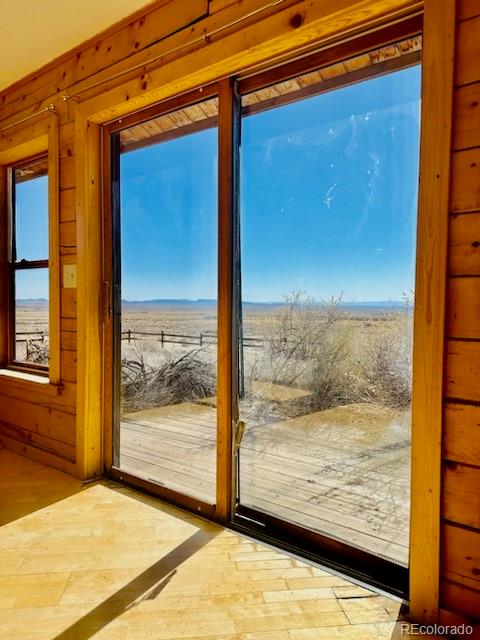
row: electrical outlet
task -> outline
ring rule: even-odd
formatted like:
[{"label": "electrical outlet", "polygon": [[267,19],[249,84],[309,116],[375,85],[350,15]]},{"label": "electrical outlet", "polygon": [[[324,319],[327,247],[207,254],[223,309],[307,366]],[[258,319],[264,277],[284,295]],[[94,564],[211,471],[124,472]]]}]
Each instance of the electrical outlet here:
[{"label": "electrical outlet", "polygon": [[77,284],[76,271],[76,264],[68,264],[63,266],[63,288],[75,288]]}]

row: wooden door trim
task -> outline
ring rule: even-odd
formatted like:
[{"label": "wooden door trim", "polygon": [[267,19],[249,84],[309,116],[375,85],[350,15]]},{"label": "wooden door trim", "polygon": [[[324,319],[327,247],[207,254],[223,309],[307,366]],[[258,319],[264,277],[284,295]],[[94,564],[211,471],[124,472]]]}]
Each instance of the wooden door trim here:
[{"label": "wooden door trim", "polygon": [[420,154],[420,174],[414,327],[412,430],[410,561],[410,601],[411,615],[415,620],[433,623],[437,621],[439,608],[441,489],[441,469],[443,401],[444,339],[451,147],[455,25],[455,0],[425,0],[423,37],[424,43],[422,77],[422,108]]},{"label": "wooden door trim", "polygon": [[[420,223],[415,330],[413,424],[412,501],[411,607],[414,618],[434,619],[438,613],[440,492],[441,404],[441,381],[443,365],[443,312],[445,289],[446,233],[444,215],[448,208],[448,183],[450,143],[454,13],[454,0],[425,0],[423,95],[423,120],[421,146]],[[241,36],[262,43],[257,48],[241,49],[240,36],[234,35],[229,42],[226,37],[210,44],[209,56],[225,55],[225,45],[229,43],[229,57],[210,66],[203,64],[203,53],[191,55],[153,70],[147,91],[141,89],[137,79],[87,99],[76,107],[77,146],[78,218],[95,216],[98,205],[95,195],[100,175],[98,146],[95,137],[93,121],[103,123],[179,92],[271,60],[278,55],[295,55],[295,47],[318,44],[342,31],[334,3],[330,1],[321,16],[317,8],[308,9],[305,25],[290,31],[280,24],[280,18],[294,18],[294,12],[289,9],[245,28]],[[101,391],[96,386],[98,377],[92,373],[100,362],[100,343],[96,338],[101,326],[98,304],[103,274],[86,263],[101,259],[97,241],[88,232],[96,233],[97,225],[92,221],[79,222],[79,322],[86,321],[84,336],[79,341],[78,431],[85,446],[79,457],[97,446],[97,432],[101,426]],[[386,20],[402,11],[417,10],[422,3],[393,2],[385,3],[378,1],[370,3],[370,18]],[[369,19],[360,15],[367,3],[357,2],[348,6],[350,29],[353,24],[368,29]],[[429,349],[417,345],[424,339]],[[331,13],[337,21],[329,22]],[[342,2],[342,11],[348,10]]]}]

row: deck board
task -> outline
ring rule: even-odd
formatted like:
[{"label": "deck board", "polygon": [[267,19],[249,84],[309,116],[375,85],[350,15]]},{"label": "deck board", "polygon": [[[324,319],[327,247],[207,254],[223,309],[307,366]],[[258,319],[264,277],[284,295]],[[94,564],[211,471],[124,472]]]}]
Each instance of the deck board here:
[{"label": "deck board", "polygon": [[[408,563],[410,450],[408,434],[402,421],[377,420],[373,412],[371,426],[368,420],[368,407],[353,407],[361,419],[345,425],[329,419],[329,412],[320,412],[270,423],[247,425],[240,454],[241,481],[240,492],[242,504],[340,539],[366,550],[403,564]],[[120,468],[128,473],[158,482],[169,488],[211,503],[215,500],[216,438],[216,410],[209,404],[186,403],[142,411],[124,416],[121,425]]]}]

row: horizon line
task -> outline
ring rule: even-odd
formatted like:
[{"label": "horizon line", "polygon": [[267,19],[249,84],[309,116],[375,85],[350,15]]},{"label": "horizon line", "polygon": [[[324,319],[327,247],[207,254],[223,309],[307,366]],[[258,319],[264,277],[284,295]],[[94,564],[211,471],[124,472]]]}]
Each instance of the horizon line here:
[{"label": "horizon line", "polygon": [[[191,303],[195,304],[204,303],[218,303],[218,298],[158,298],[136,299],[130,299],[122,298],[120,302],[130,304],[155,303],[163,303],[167,302],[172,303]],[[392,298],[387,299],[378,299],[366,300],[368,299],[338,301],[339,306],[346,305],[373,304],[405,304],[404,300]],[[278,305],[286,304],[290,301],[284,300],[257,300],[242,300],[242,304],[255,304]],[[29,297],[27,298],[18,298],[15,302],[47,302],[50,300],[44,297],[34,298]],[[312,299],[311,302],[315,304],[325,304],[331,301],[327,299]]]}]

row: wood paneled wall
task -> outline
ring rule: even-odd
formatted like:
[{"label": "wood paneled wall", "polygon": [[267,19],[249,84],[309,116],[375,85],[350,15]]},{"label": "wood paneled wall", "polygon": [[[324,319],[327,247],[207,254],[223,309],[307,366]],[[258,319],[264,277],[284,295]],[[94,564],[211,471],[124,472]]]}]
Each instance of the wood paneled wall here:
[{"label": "wood paneled wall", "polygon": [[[76,164],[74,102],[62,102],[61,97],[73,83],[89,79],[102,70],[129,59],[132,55],[148,49],[152,44],[180,30],[188,30],[192,24],[209,15],[208,0],[190,0],[186,2],[175,2],[171,0],[158,0],[155,4],[125,20],[76,50],[19,82],[0,94],[0,128],[12,124],[41,110],[49,103],[53,103],[58,113],[60,170],[60,249],[61,271],[64,265],[77,263],[77,235]],[[0,375],[0,445],[30,456],[71,473],[77,473],[76,445],[78,441],[76,430],[77,382],[77,329],[77,288],[64,288],[62,281],[61,292],[61,384],[57,387],[14,380]],[[35,119],[29,123],[8,130],[0,136],[5,137],[18,128],[26,131],[33,130]]]},{"label": "wood paneled wall", "polygon": [[445,395],[444,414],[441,561],[441,608],[480,619],[480,2],[473,0],[458,0],[453,115],[453,124],[446,316],[446,353],[444,391]]},{"label": "wood paneled wall", "polygon": [[[480,610],[480,249],[480,66],[480,2],[476,0],[445,0],[457,3],[458,28],[457,32],[448,264],[447,325],[443,446],[443,470],[441,560],[441,605],[443,609],[475,617]],[[72,86],[82,87],[103,78],[106,87],[96,87],[96,95],[115,86],[112,75],[135,64],[147,63],[152,55],[189,41],[203,33],[233,22],[243,15],[253,13],[247,24],[263,19],[255,11],[269,3],[265,0],[158,0],[154,4],[67,55],[0,93],[0,129],[38,111],[53,102],[58,112],[60,160],[60,247],[62,265],[77,263],[77,234],[82,213],[77,196],[77,158],[82,159],[82,150],[75,147],[75,101],[61,101],[61,96]],[[76,432],[77,386],[77,336],[83,329],[78,324],[76,288],[64,288],[61,284],[61,387],[52,390],[44,385],[0,379],[0,444],[73,473],[78,473],[76,444],[80,440]],[[352,0],[361,22],[367,18],[372,6],[385,5],[385,12],[409,6],[409,0]],[[298,0],[287,0],[266,12],[267,17],[288,7],[298,8],[302,21],[315,3]],[[135,91],[141,92],[156,74],[145,75],[139,67],[134,74],[126,75],[123,80],[136,79]],[[317,0],[325,16],[349,3],[330,0]],[[270,28],[260,26],[254,35],[259,41],[270,38]],[[252,52],[255,44],[251,36],[243,47]],[[287,20],[281,25],[285,32],[294,28]],[[79,428],[87,430],[88,414]],[[354,20],[352,13],[342,21]]]}]

